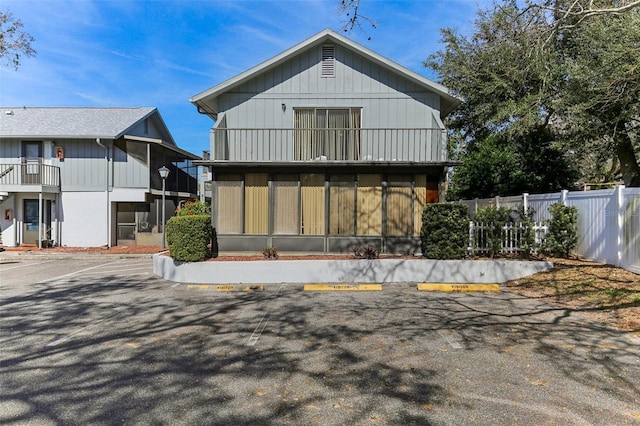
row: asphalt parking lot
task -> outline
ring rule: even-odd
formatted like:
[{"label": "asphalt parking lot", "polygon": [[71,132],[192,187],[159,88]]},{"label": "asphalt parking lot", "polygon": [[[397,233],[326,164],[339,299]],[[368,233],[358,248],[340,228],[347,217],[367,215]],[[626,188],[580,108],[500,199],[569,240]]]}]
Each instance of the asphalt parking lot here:
[{"label": "asphalt parking lot", "polygon": [[568,310],[506,292],[456,294],[419,291],[410,283],[384,285],[382,291],[304,291],[302,285],[272,284],[251,289],[193,285],[168,282],[154,275],[150,257],[117,258],[97,255],[74,258],[0,257],[0,424],[38,425],[111,424],[161,425],[345,425],[431,424],[438,425],[601,425],[640,424],[640,339],[589,321]]}]

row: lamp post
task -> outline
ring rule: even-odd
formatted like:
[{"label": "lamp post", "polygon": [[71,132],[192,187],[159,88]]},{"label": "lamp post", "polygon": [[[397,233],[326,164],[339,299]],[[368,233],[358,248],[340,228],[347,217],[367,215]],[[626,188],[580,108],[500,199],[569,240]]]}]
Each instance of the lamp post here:
[{"label": "lamp post", "polygon": [[162,166],[158,171],[162,179],[162,247],[165,248],[166,246],[166,236],[165,227],[166,223],[165,218],[165,209],[166,211],[165,204],[165,183],[170,171],[166,166]]}]

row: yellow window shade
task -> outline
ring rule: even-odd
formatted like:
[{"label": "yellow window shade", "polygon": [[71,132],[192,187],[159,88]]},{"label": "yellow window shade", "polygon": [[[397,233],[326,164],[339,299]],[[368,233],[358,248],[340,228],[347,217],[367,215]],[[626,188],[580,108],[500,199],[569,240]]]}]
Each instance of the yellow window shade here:
[{"label": "yellow window shade", "polygon": [[357,202],[357,235],[381,235],[382,231],[382,175],[358,175]]},{"label": "yellow window shade", "polygon": [[301,216],[300,220],[301,234],[308,235],[324,235],[325,231],[325,198],[324,175],[318,174],[301,175]]},{"label": "yellow window shade", "polygon": [[245,174],[245,234],[268,234],[268,174],[260,173],[262,174]]}]

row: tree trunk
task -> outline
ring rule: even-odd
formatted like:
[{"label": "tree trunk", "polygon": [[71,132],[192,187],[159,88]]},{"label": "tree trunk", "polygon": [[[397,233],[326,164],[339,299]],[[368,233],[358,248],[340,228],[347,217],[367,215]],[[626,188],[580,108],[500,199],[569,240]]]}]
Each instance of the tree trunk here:
[{"label": "tree trunk", "polygon": [[625,186],[630,187],[640,187],[640,166],[634,151],[632,142],[627,132],[619,132],[615,138],[617,155],[620,163],[620,168]]}]

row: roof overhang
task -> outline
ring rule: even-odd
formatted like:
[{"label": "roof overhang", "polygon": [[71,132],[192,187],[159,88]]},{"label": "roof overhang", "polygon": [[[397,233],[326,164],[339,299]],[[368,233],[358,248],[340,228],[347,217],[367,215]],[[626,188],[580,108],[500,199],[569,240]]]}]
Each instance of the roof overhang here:
[{"label": "roof overhang", "polygon": [[193,162],[194,165],[206,166],[216,170],[225,169],[240,169],[244,170],[265,169],[291,170],[295,169],[299,170],[338,169],[356,170],[411,169],[445,168],[462,165],[462,162],[458,161],[423,162],[401,161],[303,161],[269,162],[256,162],[217,160],[198,160]]},{"label": "roof overhang", "polygon": [[197,160],[201,159],[201,157],[197,155],[191,153],[166,142],[161,139],[152,138],[136,136],[129,135],[125,135],[121,138],[128,141],[144,143],[149,143],[158,145],[164,149],[166,149],[185,157],[186,159]]}]

